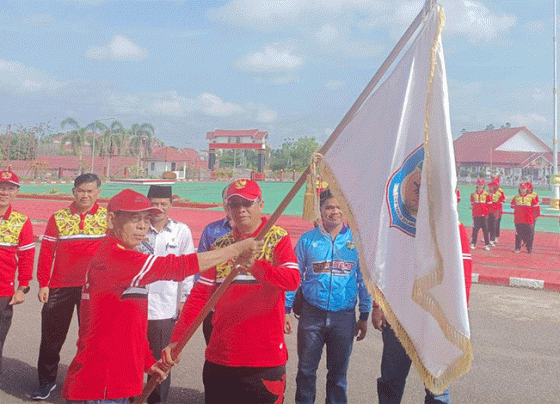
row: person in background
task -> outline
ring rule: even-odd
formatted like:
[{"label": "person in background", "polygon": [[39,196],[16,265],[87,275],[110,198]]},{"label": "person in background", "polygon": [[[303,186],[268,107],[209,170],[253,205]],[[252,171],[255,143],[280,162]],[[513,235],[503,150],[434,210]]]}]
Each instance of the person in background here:
[{"label": "person in background", "polygon": [[247,239],[216,251],[176,256],[172,254],[162,257],[147,255],[135,250],[145,237],[150,227],[151,216],[163,213],[160,209],[153,206],[147,197],[133,190],[125,189],[109,200],[107,218],[108,232],[92,261],[87,273],[80,309],[81,322],[76,354],[68,369],[62,395],[70,403],[129,404],[129,398],[137,396],[142,392],[144,372],[163,380],[174,363],[171,358],[156,362],[150,349],[147,337],[148,292],[144,286],[159,280],[183,281],[187,277],[224,262],[234,261],[235,265],[247,265],[254,253],[262,248],[262,242],[257,242],[253,239]]},{"label": "person in background", "polygon": [[106,218],[107,212],[106,208],[99,206],[97,200],[100,194],[101,181],[95,174],[87,173],[79,176],[74,180],[73,194],[74,200],[71,205],[56,212],[49,219],[41,245],[37,268],[37,278],[39,285],[38,299],[42,304],[41,339],[37,369],[39,382],[39,388],[30,396],[34,400],[45,400],[55,388],[61,349],[68,333],[75,306],[78,312],[87,268],[105,236],[107,228]]},{"label": "person in background", "polygon": [[[0,170],[0,282],[0,375],[3,371],[2,364],[3,347],[12,322],[13,312],[13,307],[25,301],[25,294],[30,291],[29,283],[32,279],[35,249],[32,225],[30,219],[25,215],[13,209],[11,205],[18,193],[20,185],[18,176],[10,170]],[[17,271],[18,288],[14,291],[16,273]]]},{"label": "person in background", "polygon": [[[386,320],[384,315],[378,304],[374,301],[372,312],[372,323],[375,328],[382,332],[383,348],[381,367],[381,376],[377,381],[377,387],[379,404],[400,404],[403,395],[407,377],[409,373],[412,362],[403,346],[393,330]],[[472,259],[469,244],[469,240],[466,229],[463,223],[459,222],[459,230],[463,262],[463,267],[465,284],[466,302],[468,307],[472,280]],[[450,404],[450,393],[449,389],[445,389],[442,394],[436,395],[426,388],[424,404]],[[460,200],[459,193],[456,200]]]},{"label": "person in background", "polygon": [[[225,217],[219,220],[210,223],[204,228],[200,239],[197,251],[200,252],[211,251],[215,241],[219,238],[233,230],[232,221],[227,213],[226,204],[226,194],[228,186],[226,186],[222,192],[222,204],[226,213]],[[207,346],[209,343],[212,331],[212,319],[214,311],[213,309],[205,318],[202,325],[203,333],[205,340]]]},{"label": "person in background", "polygon": [[485,180],[481,178],[477,180],[476,190],[471,193],[471,205],[472,209],[473,225],[470,248],[475,249],[476,247],[478,234],[479,230],[482,230],[485,245],[484,249],[489,250],[490,248],[487,224],[488,209],[490,202],[490,196],[485,189]]},{"label": "person in background", "polygon": [[519,253],[521,249],[521,242],[523,241],[527,249],[527,253],[532,253],[534,236],[534,225],[536,220],[540,214],[540,207],[538,195],[533,192],[532,182],[522,182],[519,186],[519,194],[513,197],[510,205],[514,212],[514,221],[516,232],[514,253]]},{"label": "person in background", "polygon": [[503,204],[505,200],[505,195],[502,189],[500,188],[498,183],[493,181],[489,185],[489,194],[491,203],[489,204],[488,217],[488,227],[489,233],[490,245],[494,246],[498,244],[498,240],[500,233],[500,227],[501,219],[503,211]]},{"label": "person in background", "polygon": [[[347,403],[347,372],[354,339],[360,341],[365,338],[367,331],[367,321],[371,308],[372,300],[363,282],[358,255],[351,231],[344,223],[340,205],[329,189],[321,191],[320,198],[321,225],[302,235],[295,248],[302,282],[303,303],[299,320],[297,337],[298,357],[297,387],[295,400],[296,404],[310,404],[315,402],[316,390],[316,374],[324,346],[326,345],[327,359],[326,404]],[[295,293],[289,292],[286,297],[286,314],[290,313]],[[359,298],[359,318],[357,322],[355,310]],[[291,317],[286,316],[287,326],[291,330]]]},{"label": "person in background", "polygon": [[[281,227],[273,225],[264,237],[264,246],[247,265],[240,265],[241,271],[218,301],[213,318],[213,330],[206,350],[203,377],[206,404],[221,404],[231,402],[250,404],[282,403],[286,384],[286,365],[288,354],[283,333],[285,316],[285,292],[297,289],[300,282],[297,263],[288,233]],[[247,179],[239,179],[229,185],[226,192],[226,211],[233,220],[233,230],[215,241],[213,251],[220,251],[238,240],[256,236],[265,225],[267,219],[262,214],[264,203],[261,190],[257,182]],[[202,275],[195,285],[187,301],[172,335],[171,343],[166,349],[167,353],[174,347],[197,317],[216,289],[226,278],[237,264],[233,260],[219,265]]]},{"label": "person in background", "polygon": [[[191,231],[187,225],[170,219],[168,214],[173,202],[171,186],[151,185],[147,195],[153,207],[159,208],[161,212],[151,216],[151,223],[145,240],[138,246],[138,250],[146,254],[152,254],[156,256],[179,255],[193,254],[195,250]],[[162,351],[169,343],[172,331],[181,308],[192,288],[194,280],[194,274],[181,282],[169,281],[158,281],[147,285],[148,297],[148,339],[150,348],[156,357],[160,356]],[[148,404],[166,403],[171,382],[171,374],[162,383],[157,386],[148,398]]]}]

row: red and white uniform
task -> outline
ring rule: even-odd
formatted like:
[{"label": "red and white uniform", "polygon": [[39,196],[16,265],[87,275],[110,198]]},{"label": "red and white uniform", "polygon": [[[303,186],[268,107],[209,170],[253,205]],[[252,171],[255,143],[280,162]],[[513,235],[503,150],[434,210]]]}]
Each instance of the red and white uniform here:
[{"label": "red and white uniform", "polygon": [[540,214],[540,206],[539,199],[537,194],[532,192],[527,194],[523,196],[519,194],[512,198],[511,204],[511,208],[514,209],[514,223],[517,224],[523,223],[530,224],[534,224],[535,220]]},{"label": "red and white uniform", "polygon": [[482,216],[488,216],[489,205],[491,202],[489,193],[485,190],[479,192],[475,190],[475,191],[471,193],[471,197],[472,215],[473,217]]},{"label": "red and white uniform", "polygon": [[502,189],[498,188],[495,192],[489,192],[490,200],[489,209],[489,213],[493,213],[496,216],[501,216],[503,212],[503,204],[505,201],[505,195]]},{"label": "red and white uniform", "polygon": [[16,267],[18,274],[18,287],[27,287],[32,278],[35,249],[32,226],[28,217],[14,210],[9,206],[5,214],[0,217],[0,298],[14,295],[14,286]]},{"label": "red and white uniform", "polygon": [[[212,322],[214,327],[205,357],[208,361],[220,365],[234,367],[274,367],[284,365],[288,357],[283,330],[285,318],[285,291],[296,290],[300,282],[300,276],[296,258],[288,233],[281,227],[273,226],[265,236],[265,244],[250,273],[238,275],[217,303]],[[201,311],[213,292],[232,270],[233,261],[229,261],[211,269],[202,275],[191,292],[172,335],[171,342],[178,342],[186,330]],[[252,235],[240,235],[235,229],[215,241],[214,248],[222,248],[244,238],[256,236],[267,219],[263,219],[260,228]]]},{"label": "red and white uniform", "polygon": [[77,353],[68,370],[65,381],[62,396],[70,401],[113,399],[137,396],[142,392],[144,374],[155,362],[147,340],[147,318],[148,298],[147,290],[143,286],[158,280],[168,280],[181,281],[188,276],[199,272],[198,257],[194,254],[178,256],[172,255],[158,257],[127,249],[115,238],[107,236],[99,248],[88,271],[80,308],[80,324]]},{"label": "red and white uniform", "polygon": [[463,262],[464,273],[465,281],[467,304],[468,306],[472,281],[472,258],[469,243],[469,238],[465,226],[461,223],[459,223],[459,229],[461,242]]},{"label": "red and white uniform", "polygon": [[107,227],[106,222],[107,210],[96,203],[88,212],[81,214],[76,210],[74,202],[71,205],[56,212],[50,218],[42,241],[37,270],[37,278],[40,287],[50,287],[50,288],[83,286],[85,274],[88,266],[105,236]]}]

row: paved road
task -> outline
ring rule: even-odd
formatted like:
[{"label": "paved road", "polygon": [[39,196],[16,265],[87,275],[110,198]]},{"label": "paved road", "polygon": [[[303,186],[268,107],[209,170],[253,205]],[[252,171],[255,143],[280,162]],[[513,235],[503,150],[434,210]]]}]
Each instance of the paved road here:
[{"label": "paved road", "polygon": [[[560,373],[560,349],[557,344],[560,330],[560,295],[554,292],[477,284],[472,287],[470,313],[475,360],[471,372],[451,386],[453,403],[509,404],[560,403],[560,390],[557,383]],[[29,402],[28,393],[36,387],[36,364],[40,335],[40,306],[32,290],[25,305],[18,307],[4,350],[4,374],[0,376],[0,404],[7,404]],[[370,332],[364,341],[356,343],[349,371],[349,403],[376,403],[375,381],[379,374],[381,342],[379,333],[370,326]],[[183,354],[182,361],[174,371],[170,403],[203,404],[203,399],[201,378],[204,342],[199,330]],[[287,341],[291,358],[288,364],[288,386],[285,403],[293,403],[297,357],[295,346],[295,335],[289,335]],[[409,378],[403,403],[423,403],[423,389],[418,374],[413,369]],[[75,324],[63,349],[59,381],[63,382],[64,374],[75,350],[77,329]],[[324,389],[325,371],[323,362],[318,379],[318,392],[317,403],[324,402]],[[46,402],[63,403],[58,388]],[[232,403],[237,404],[232,397]]]}]

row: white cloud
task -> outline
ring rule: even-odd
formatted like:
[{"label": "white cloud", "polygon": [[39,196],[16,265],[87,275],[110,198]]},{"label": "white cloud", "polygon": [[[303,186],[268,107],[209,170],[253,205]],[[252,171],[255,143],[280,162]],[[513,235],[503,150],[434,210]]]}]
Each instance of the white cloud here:
[{"label": "white cloud", "polygon": [[0,90],[13,94],[19,95],[38,94],[54,94],[58,92],[69,85],[69,82],[60,80],[52,77],[41,71],[32,67],[26,66],[19,62],[0,60]]},{"label": "white cloud", "polygon": [[53,22],[53,18],[50,14],[46,13],[41,13],[43,14],[36,14],[30,17],[24,19],[24,23],[31,26],[45,26],[49,25]]},{"label": "white cloud", "polygon": [[324,85],[324,87],[330,90],[336,90],[341,88],[345,85],[344,81],[336,80],[329,80],[331,81],[327,81]]},{"label": "white cloud", "polygon": [[142,60],[146,58],[148,53],[146,49],[135,44],[125,37],[118,35],[112,38],[111,42],[107,45],[99,47],[95,47],[88,50],[85,55],[87,58],[97,60],[137,61]]},{"label": "white cloud", "polygon": [[281,73],[300,69],[303,66],[304,58],[293,53],[293,50],[282,46],[278,44],[266,45],[262,51],[252,53],[238,60],[235,65],[238,69],[249,72],[260,73]]},{"label": "white cloud", "polygon": [[472,0],[452,1],[448,0],[443,2],[447,16],[448,25],[445,26],[448,32],[466,36],[470,42],[495,42],[500,35],[506,33],[516,25],[516,16],[503,14],[499,15],[494,13],[480,1],[476,0]]}]

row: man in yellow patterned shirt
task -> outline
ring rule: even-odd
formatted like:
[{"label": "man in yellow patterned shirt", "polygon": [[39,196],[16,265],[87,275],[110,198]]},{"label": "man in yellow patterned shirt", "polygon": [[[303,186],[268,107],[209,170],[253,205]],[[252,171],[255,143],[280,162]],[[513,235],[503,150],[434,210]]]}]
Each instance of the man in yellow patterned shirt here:
[{"label": "man in yellow patterned shirt", "polygon": [[38,295],[39,301],[44,303],[42,311],[41,340],[38,363],[39,388],[32,394],[32,400],[45,400],[55,388],[60,352],[70,326],[75,306],[79,312],[82,286],[84,285],[86,271],[106,232],[107,226],[106,222],[107,210],[97,204],[101,182],[95,174],[87,173],[75,178],[73,192],[74,200],[71,205],[54,213],[49,220],[43,238],[38,262],[37,275],[40,289]]},{"label": "man in yellow patterned shirt", "polygon": [[[11,204],[19,192],[19,180],[16,174],[8,170],[1,170],[0,175],[0,373],[2,373],[2,354],[4,342],[12,322],[13,306],[24,302],[26,293],[30,290],[29,283],[32,278],[35,249],[32,226],[28,217],[12,209]],[[16,270],[17,268],[18,288],[14,293]]]}]

